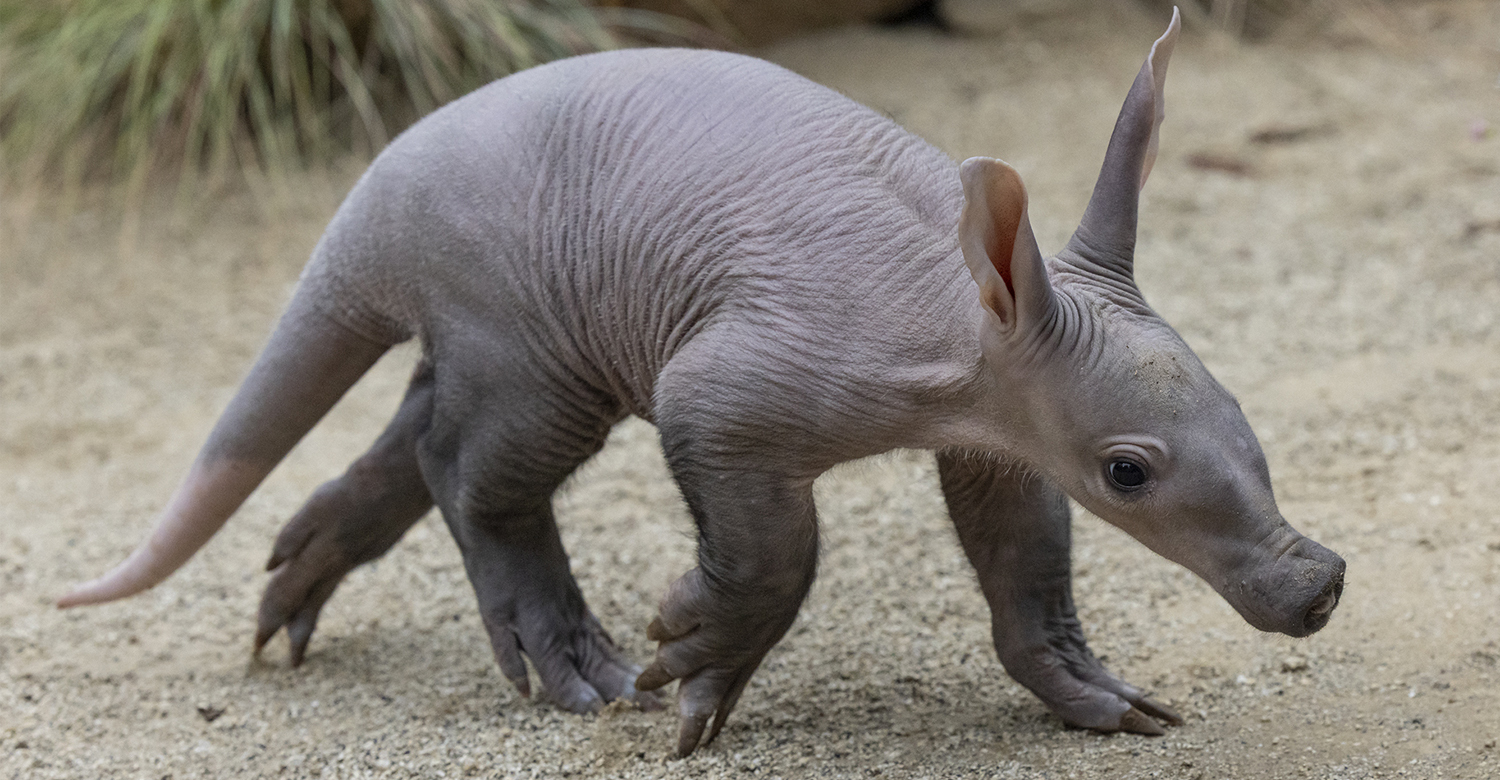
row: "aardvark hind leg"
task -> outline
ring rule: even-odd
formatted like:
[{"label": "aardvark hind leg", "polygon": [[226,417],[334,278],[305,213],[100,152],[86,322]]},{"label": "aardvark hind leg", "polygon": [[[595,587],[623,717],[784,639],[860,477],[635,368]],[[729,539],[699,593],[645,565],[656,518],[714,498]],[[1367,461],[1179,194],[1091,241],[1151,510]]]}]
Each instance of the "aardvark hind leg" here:
[{"label": "aardvark hind leg", "polygon": [[257,653],[275,633],[285,625],[290,643],[291,665],[301,665],[321,609],[351,569],[384,555],[434,504],[419,469],[416,450],[418,438],[426,431],[432,416],[432,374],[425,361],[417,369],[397,413],[368,452],[355,461],[343,475],[320,486],[280,532],[266,568],[274,572],[261,600],[255,643]]},{"label": "aardvark hind leg", "polygon": [[[570,473],[600,448],[619,413],[607,399],[559,382],[528,382],[522,371],[504,376],[456,377],[449,381],[467,383],[447,393],[454,405],[436,410],[433,426],[419,447],[422,472],[460,549],[500,671],[527,697],[532,693],[524,657],[536,668],[546,699],[571,712],[591,712],[616,699],[627,699],[647,709],[661,706],[657,697],[634,687],[640,669],[614,643],[587,606],[572,573],[553,515],[551,495]],[[445,397],[441,369],[438,376],[439,398]]]}]

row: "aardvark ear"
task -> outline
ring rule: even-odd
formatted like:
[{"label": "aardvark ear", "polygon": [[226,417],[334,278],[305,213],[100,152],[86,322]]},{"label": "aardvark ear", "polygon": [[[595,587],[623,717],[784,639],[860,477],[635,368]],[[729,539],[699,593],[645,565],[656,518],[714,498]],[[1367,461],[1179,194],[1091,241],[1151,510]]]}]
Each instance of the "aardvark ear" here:
[{"label": "aardvark ear", "polygon": [[965,196],[965,203],[958,229],[960,246],[965,260],[979,288],[983,305],[996,315],[1005,330],[1013,330],[1019,321],[1032,321],[1043,316],[1052,304],[1052,295],[1044,264],[1027,216],[1027,193],[1019,175],[1010,165],[992,158],[976,157],[965,161],[959,169]]},{"label": "aardvark ear", "polygon": [[1095,262],[1101,270],[1132,279],[1139,196],[1156,158],[1160,125],[1165,115],[1164,88],[1167,66],[1180,30],[1180,15],[1175,7],[1167,31],[1155,42],[1122,106],[1107,149],[1103,165],[1081,223],[1065,250]]}]

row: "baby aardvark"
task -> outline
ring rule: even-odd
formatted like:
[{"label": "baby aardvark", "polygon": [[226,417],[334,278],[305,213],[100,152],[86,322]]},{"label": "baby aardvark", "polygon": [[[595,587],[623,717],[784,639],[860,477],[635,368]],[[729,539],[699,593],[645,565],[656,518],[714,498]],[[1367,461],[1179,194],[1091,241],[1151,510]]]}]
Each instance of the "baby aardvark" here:
[{"label": "baby aardvark", "polygon": [[[1132,277],[1138,197],[1155,155],[1165,69],[1180,26],[1175,13],[1127,95],[1082,223],[1057,256],[1042,258],[1027,218],[1027,194],[1015,169],[992,158],[953,161],[883,116],[774,65],[741,55],[689,50],[625,50],[564,60],[503,79],[438,110],[391,143],[348,196],[319,243],[287,311],[150,536],[122,565],[62,598],[63,607],[122,598],[160,583],[207,541],[300,438],[387,349],[418,337],[424,354],[396,416],[366,455],[315,493],[277,538],[256,646],[285,625],[299,662],[321,607],[350,568],[383,554],[435,501],[458,543],[501,671],[525,694],[529,656],[550,701],[583,712],[620,697],[654,706],[654,690],[679,679],[680,755],[716,735],[765,654],[786,632],[813,580],[819,538],[811,483],[833,465],[900,447],[935,449],[949,511],[993,613],[993,638],[1006,670],[1073,726],[1157,734],[1179,717],[1107,671],[1087,648],[1072,604],[1068,497],[1209,582],[1253,627],[1302,637],[1324,626],[1341,593],[1344,561],[1294,530],[1277,511],[1263,454],[1236,402],[1143,298]],[[554,523],[551,495],[629,413],[653,421],[699,533],[698,565],[670,586],[647,633],[660,647],[644,672],[615,647],[583,601]]]}]

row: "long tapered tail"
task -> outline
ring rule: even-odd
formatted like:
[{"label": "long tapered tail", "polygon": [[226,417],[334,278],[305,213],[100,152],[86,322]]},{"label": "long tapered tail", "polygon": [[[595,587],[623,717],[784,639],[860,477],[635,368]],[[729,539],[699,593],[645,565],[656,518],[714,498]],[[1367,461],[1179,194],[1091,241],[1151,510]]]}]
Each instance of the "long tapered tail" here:
[{"label": "long tapered tail", "polygon": [[148,538],[121,564],[97,579],[79,585],[58,601],[59,608],[105,602],[136,594],[157,585],[188,561],[221,527],[288,452],[391,346],[360,335],[329,317],[323,304],[328,291],[315,281],[305,278],[266,346],[216,426]]}]

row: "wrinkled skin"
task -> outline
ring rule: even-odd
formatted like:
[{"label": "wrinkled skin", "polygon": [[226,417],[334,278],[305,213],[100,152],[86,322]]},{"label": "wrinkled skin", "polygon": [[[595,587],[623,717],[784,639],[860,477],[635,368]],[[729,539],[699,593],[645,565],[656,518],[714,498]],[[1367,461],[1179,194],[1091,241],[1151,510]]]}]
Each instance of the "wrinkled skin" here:
[{"label": "wrinkled skin", "polygon": [[[286,626],[299,662],[322,606],[350,568],[382,554],[434,503],[458,542],[501,671],[527,695],[529,658],[550,701],[579,712],[622,698],[655,707],[653,691],[678,680],[679,756],[716,737],[764,656],[790,626],[814,578],[819,540],[812,480],[835,464],[900,447],[934,449],[948,508],[992,611],[994,643],[1007,671],[1072,726],[1157,735],[1181,718],[1108,672],[1088,649],[1073,608],[1066,496],[1207,580],[1256,628],[1304,636],[1325,624],[1342,588],[1343,560],[1294,531],[1277,511],[1264,458],[1237,404],[1143,299],[1132,278],[1137,198],[1153,161],[1176,17],[1127,96],[1088,209],[1072,242],[1046,261],[1034,242],[1021,178],[1004,162],[978,157],[959,166],[878,114],[762,61],[714,52],[628,51],[571,59],[502,80],[435,113],[391,144],[349,196],[322,239],[288,312],[148,541],[116,570],[64,597],[64,606],[110,600],[150,587],[188,559],[350,384],[392,344],[418,337],[425,358],[396,417],[367,454],[316,493],[277,538],[256,646]],[[628,413],[653,421],[698,531],[698,565],[670,586],[647,633],[659,648],[644,671],[621,655],[582,600],[552,517],[551,494]]]},{"label": "wrinkled skin", "polygon": [[[376,442],[343,476],[321,486],[280,532],[267,567],[274,572],[261,601],[255,644],[257,652],[284,626],[288,632],[291,665],[301,665],[320,611],[344,576],[356,566],[384,555],[434,504],[422,473],[416,444],[432,429],[433,371],[425,362],[418,367],[397,414]],[[518,547],[524,550],[519,564],[471,572],[497,660],[503,672],[524,696],[532,693],[522,653],[533,657],[548,700],[572,712],[595,712],[606,702],[624,697],[649,710],[662,706],[656,695],[635,691],[634,682],[642,669],[623,655],[584,604],[559,552],[549,508],[529,519],[544,528],[528,530],[527,541],[542,540],[542,548],[555,550],[549,557],[529,545],[499,545],[501,551],[466,556],[487,561]],[[550,579],[555,592],[538,597],[507,599]],[[550,634],[534,631],[549,626],[568,626],[571,631]],[[485,544],[483,538],[461,537],[457,526],[454,535],[468,545]],[[541,652],[554,645],[559,651]]]}]

